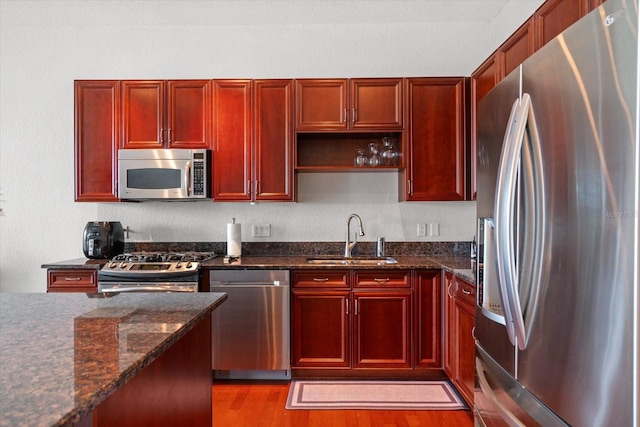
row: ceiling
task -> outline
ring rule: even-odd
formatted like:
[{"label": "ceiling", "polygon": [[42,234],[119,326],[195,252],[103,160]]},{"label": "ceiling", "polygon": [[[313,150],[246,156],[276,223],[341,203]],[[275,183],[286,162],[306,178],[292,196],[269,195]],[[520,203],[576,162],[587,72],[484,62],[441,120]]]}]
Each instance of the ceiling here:
[{"label": "ceiling", "polygon": [[1,0],[2,9],[11,10],[13,23],[3,20],[3,24],[48,25],[50,11],[60,7],[68,12],[70,4],[74,4],[72,14],[66,14],[69,24],[83,26],[89,20],[94,25],[147,25],[151,26],[166,25],[171,26],[194,25],[319,25],[369,24],[474,22],[487,24],[499,14],[508,4],[529,3],[539,0],[329,0],[181,0],[88,1],[84,0],[25,1]]}]

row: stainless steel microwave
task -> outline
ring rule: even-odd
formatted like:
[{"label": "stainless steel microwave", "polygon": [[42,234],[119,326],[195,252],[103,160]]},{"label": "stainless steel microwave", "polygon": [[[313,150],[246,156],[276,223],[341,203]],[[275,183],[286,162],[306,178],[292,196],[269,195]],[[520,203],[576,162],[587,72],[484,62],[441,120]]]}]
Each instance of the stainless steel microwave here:
[{"label": "stainless steel microwave", "polygon": [[192,200],[211,199],[210,179],[211,151],[204,149],[131,149],[118,151],[118,197],[123,200]]}]

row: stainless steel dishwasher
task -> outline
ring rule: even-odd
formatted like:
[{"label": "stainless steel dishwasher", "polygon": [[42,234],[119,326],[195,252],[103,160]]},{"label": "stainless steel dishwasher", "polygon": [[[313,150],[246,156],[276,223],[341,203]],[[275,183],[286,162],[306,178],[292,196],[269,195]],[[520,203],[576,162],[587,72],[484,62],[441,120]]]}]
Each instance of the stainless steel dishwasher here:
[{"label": "stainless steel dishwasher", "polygon": [[229,298],[217,309],[212,314],[213,337],[212,342],[212,366],[215,378],[230,379],[290,379],[290,306],[289,302],[290,274],[288,270],[210,270],[210,292],[226,292]]}]

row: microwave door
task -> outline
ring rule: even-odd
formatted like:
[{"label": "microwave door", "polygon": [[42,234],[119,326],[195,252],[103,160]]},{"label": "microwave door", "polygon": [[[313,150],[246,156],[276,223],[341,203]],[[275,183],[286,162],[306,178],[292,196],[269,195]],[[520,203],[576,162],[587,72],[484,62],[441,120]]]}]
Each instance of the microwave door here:
[{"label": "microwave door", "polygon": [[134,161],[121,164],[121,172],[125,172],[121,180],[123,184],[121,198],[126,199],[181,199],[189,197],[190,178],[189,173],[188,161],[178,160],[180,161],[173,160],[171,165],[160,164],[154,165],[149,165],[144,162],[138,162]]}]

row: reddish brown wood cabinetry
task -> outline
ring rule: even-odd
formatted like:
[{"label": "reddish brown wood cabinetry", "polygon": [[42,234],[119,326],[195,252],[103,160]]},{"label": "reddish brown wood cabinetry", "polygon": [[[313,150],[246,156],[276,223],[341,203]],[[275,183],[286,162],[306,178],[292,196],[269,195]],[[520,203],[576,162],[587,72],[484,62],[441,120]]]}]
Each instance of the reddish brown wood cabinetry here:
[{"label": "reddish brown wood cabinetry", "polygon": [[535,44],[534,21],[531,17],[515,32],[503,44],[498,51],[502,57],[501,62],[501,71],[497,77],[499,81],[514,70],[530,56],[535,52]]},{"label": "reddish brown wood cabinetry", "polygon": [[403,126],[403,95],[402,78],[364,78],[360,79],[296,79],[296,131],[333,131],[360,130],[401,130]]},{"label": "reddish brown wood cabinetry", "polygon": [[449,272],[444,272],[445,289],[447,293],[445,307],[445,342],[444,363],[445,371],[458,390],[469,404],[473,404],[475,365],[475,347],[473,335],[473,329],[475,325],[475,287],[463,280],[455,277]]},{"label": "reddish brown wood cabinetry", "polygon": [[97,293],[97,270],[83,269],[49,269],[47,272],[47,292],[74,292]]},{"label": "reddish brown wood cabinetry", "polygon": [[125,149],[150,148],[210,148],[211,80],[152,80],[150,81],[122,81],[122,107],[123,111],[122,130],[123,137],[121,147]]},{"label": "reddish brown wood cabinetry", "polygon": [[406,79],[406,106],[407,116],[406,144],[407,148],[406,159],[406,169],[401,176],[401,198],[408,201],[452,201],[465,199],[465,78],[416,78]]},{"label": "reddish brown wood cabinetry", "polygon": [[351,361],[350,278],[350,272],[346,270],[316,270],[314,271],[294,271],[292,275],[292,340],[292,368],[350,368]]},{"label": "reddish brown wood cabinetry", "polygon": [[591,9],[590,0],[547,0],[535,13],[533,17],[535,21],[536,33],[536,50],[540,48],[550,41],[586,14]]},{"label": "reddish brown wood cabinetry", "polygon": [[415,272],[414,285],[414,318],[413,322],[414,328],[414,368],[438,369],[442,368],[441,346],[442,336],[442,297],[441,270],[419,270]]},{"label": "reddish brown wood cabinetry", "polygon": [[82,202],[113,202],[117,201],[116,173],[117,167],[116,163],[120,132],[120,82],[111,80],[107,81],[74,81],[75,121],[75,201]]},{"label": "reddish brown wood cabinetry", "polygon": [[293,271],[292,312],[292,368],[377,368],[398,369],[411,368],[411,271],[371,271],[361,272],[316,270],[312,271]]},{"label": "reddish brown wood cabinetry", "polygon": [[219,201],[256,201],[265,200],[292,201],[294,197],[293,152],[293,80],[213,80],[213,107],[214,111],[213,130],[213,199]]}]

